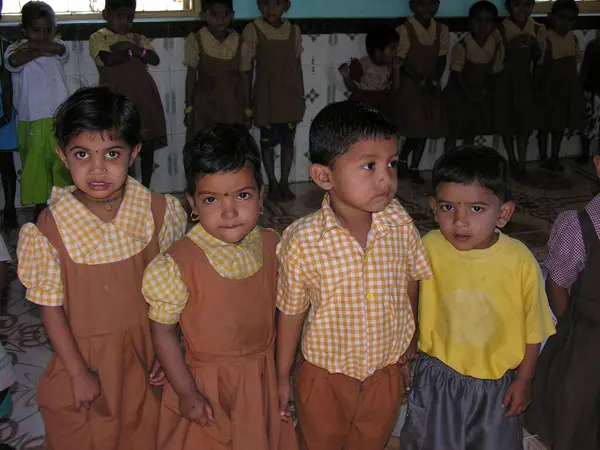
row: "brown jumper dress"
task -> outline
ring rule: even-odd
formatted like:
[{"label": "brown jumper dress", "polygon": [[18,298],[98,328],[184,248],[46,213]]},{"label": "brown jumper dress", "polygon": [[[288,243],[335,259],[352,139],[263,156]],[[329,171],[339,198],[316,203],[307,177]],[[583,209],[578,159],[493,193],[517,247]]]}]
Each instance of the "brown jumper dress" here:
[{"label": "brown jumper dress", "polygon": [[[524,45],[522,35],[514,38],[508,42],[505,29],[501,25],[499,29],[505,49],[504,68],[497,78],[495,86],[495,115],[494,120],[497,135],[513,135],[528,136],[532,133],[535,126],[535,109],[533,99],[533,82],[532,65],[541,57],[541,49],[538,44],[533,45]],[[534,27],[537,36],[540,25],[536,23]]]},{"label": "brown jumper dress", "polygon": [[258,27],[253,24],[257,38],[255,79],[253,89],[253,101],[254,123],[256,127],[265,127],[275,124],[297,124],[303,121],[305,110],[304,87],[302,69],[300,60],[296,55],[296,27],[292,26],[288,40],[268,39]]},{"label": "brown jumper dress", "polygon": [[578,73],[576,55],[556,59],[552,58],[552,42],[547,38],[547,46],[543,68],[540,92],[540,110],[537,116],[540,121],[538,129],[542,130],[562,132],[566,130],[575,131],[583,130],[585,126],[585,99],[582,85]]},{"label": "brown jumper dress", "polygon": [[[405,71],[401,70],[399,92],[394,95],[393,102],[394,114],[398,128],[399,135],[409,138],[437,138],[444,137],[447,131],[447,122],[441,89],[439,85],[430,93],[424,92],[419,83],[407,75]],[[404,62],[423,77],[430,79],[435,77],[439,58],[442,24],[436,22],[436,39],[433,45],[427,46],[420,43],[415,30],[409,20],[405,24],[410,41],[410,48]]]},{"label": "brown jumper dress", "polygon": [[525,427],[529,432],[539,434],[542,442],[551,446],[552,450],[600,450],[600,279],[597,274],[600,269],[600,241],[593,224],[587,212],[583,210],[578,215],[586,251],[587,261],[571,291],[571,305],[557,323],[557,333],[548,340],[539,358],[533,384],[533,401],[525,416]]},{"label": "brown jumper dress", "polygon": [[274,361],[275,311],[277,265],[275,251],[278,239],[272,231],[262,230],[263,266],[256,274],[241,280],[225,279],[216,272],[200,247],[187,238],[175,243],[168,252],[180,268],[182,278],[189,291],[189,297],[179,321],[183,333],[187,364],[195,379],[199,391],[208,398],[215,413],[215,422],[208,427],[202,427],[183,418],[179,411],[179,398],[169,383],[165,386],[160,414],[158,446],[160,450],[296,450],[297,442],[292,423],[281,422]]},{"label": "brown jumper dress", "polygon": [[154,79],[148,71],[145,63],[140,58],[133,58],[128,61],[114,66],[97,66],[99,74],[99,84],[109,86],[125,96],[133,103],[140,115],[142,130],[142,141],[145,150],[156,150],[167,146],[167,139],[166,120],[160,95]]},{"label": "brown jumper dress", "polygon": [[144,269],[159,252],[158,235],[162,226],[166,209],[166,199],[163,195],[152,194],[152,210],[155,226],[153,238],[143,251],[127,259],[107,264],[89,265],[76,263],[70,258],[49,207],[39,216],[38,227],[59,254],[65,293],[64,310],[77,345],[88,367],[98,375],[101,387],[101,395],[92,402],[89,411],[83,407],[78,411],[75,407],[70,378],[57,354],[52,356],[39,382],[37,399],[46,429],[46,442],[48,450],[109,450],[156,449],[156,432],[160,400],[149,383],[149,376],[155,357],[150,335],[147,305],[142,295],[141,288]]},{"label": "brown jumper dress", "polygon": [[214,58],[205,53],[199,33],[196,33],[196,38],[199,48],[199,60],[196,72],[196,82],[194,86],[194,97],[193,101],[194,113],[194,127],[196,131],[218,123],[244,123],[245,115],[245,92],[243,84],[245,81],[240,71],[242,38],[240,35],[238,48],[235,56],[229,60]]},{"label": "brown jumper dress", "polygon": [[[493,71],[499,46],[496,46],[494,55],[488,63],[482,64],[474,63],[465,57],[464,67],[461,74],[466,85],[481,101],[475,101],[467,96],[455,73],[451,71],[449,82],[443,93],[449,124],[449,136],[456,138],[473,138],[480,135],[488,135],[493,134],[493,96],[490,91],[484,90],[491,87],[490,81],[493,76]],[[457,44],[465,47],[465,56],[467,51],[465,43],[461,42]]]}]

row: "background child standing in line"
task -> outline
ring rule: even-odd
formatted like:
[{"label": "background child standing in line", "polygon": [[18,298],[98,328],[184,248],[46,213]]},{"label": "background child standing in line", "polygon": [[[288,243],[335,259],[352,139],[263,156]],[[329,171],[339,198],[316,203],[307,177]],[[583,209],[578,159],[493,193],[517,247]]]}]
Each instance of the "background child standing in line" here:
[{"label": "background child standing in line", "polygon": [[399,40],[399,36],[394,29],[385,25],[379,25],[378,27],[368,32],[366,38],[366,45],[367,55],[359,59],[352,58],[349,63],[342,64],[338,69],[343,78],[345,86],[351,94],[349,100],[365,103],[379,110],[388,117],[390,113],[390,95],[392,67],[396,57]]},{"label": "background child standing in line", "polygon": [[[580,58],[580,48],[578,40],[572,30],[579,12],[579,8],[575,0],[558,0],[552,3],[552,10],[548,17],[549,26],[546,37],[544,61],[541,70],[540,91],[540,101],[538,119],[540,124],[538,138],[541,166],[551,171],[561,171],[565,169],[559,161],[559,153],[565,130],[571,134],[576,131],[581,131],[585,125],[585,99],[577,65]],[[551,134],[551,156],[548,160],[548,134]]]},{"label": "background child standing in line", "polygon": [[[303,120],[305,108],[303,76],[300,58],[303,50],[301,32],[299,27],[282,18],[291,6],[290,0],[258,0],[257,2],[262,18],[247,25],[243,33],[244,40],[248,50],[248,55],[242,69],[251,81],[254,68],[254,77],[252,93],[252,114],[254,125],[260,128],[260,143],[263,161],[269,184],[269,198],[275,201],[290,201],[296,197],[289,187],[289,179],[294,157],[294,143],[297,124]],[[275,158],[274,149],[278,144],[281,149],[281,168],[280,179],[278,182],[275,175]]]},{"label": "background child standing in line", "polygon": [[[501,135],[508,157],[512,176],[519,180],[526,179],[526,161],[528,142],[535,126],[534,90],[539,89],[537,76],[534,81],[534,74],[540,73],[538,64],[542,64],[546,40],[546,27],[535,22],[530,16],[534,5],[534,0],[506,0],[505,6],[509,16],[505,18],[500,27],[500,32],[505,50],[504,70],[500,73],[495,86],[496,96],[495,101],[496,111],[495,116],[496,132]],[[517,153],[515,153],[515,138],[516,142]]]},{"label": "background child standing in line", "polygon": [[412,159],[409,172],[413,181],[421,185],[424,181],[419,172],[419,166],[425,147],[427,138],[444,138],[448,129],[440,82],[446,66],[446,57],[449,51],[449,30],[447,26],[436,22],[433,18],[439,7],[439,0],[410,0],[409,5],[413,14],[396,29],[401,38],[398,49],[399,67],[395,76],[393,104],[399,135],[407,138],[400,153],[399,174],[406,173],[408,156],[412,153]]},{"label": "background child standing in line", "polygon": [[469,11],[469,20],[471,31],[459,42],[454,46],[451,56],[450,68],[451,72],[448,84],[443,93],[449,124],[449,133],[444,144],[446,151],[454,147],[457,139],[462,139],[464,144],[468,145],[473,143],[476,136],[494,134],[493,125],[493,104],[492,85],[496,74],[502,70],[504,55],[504,51],[501,39],[497,31],[495,22],[498,16],[498,10],[493,3],[483,0],[472,5]]},{"label": "background child standing in line", "polygon": [[580,72],[580,79],[584,89],[584,94],[586,102],[586,121],[584,129],[581,135],[582,153],[577,162],[581,164],[585,164],[589,161],[590,153],[591,141],[597,139],[600,135],[600,37],[595,37],[586,47],[585,52]]},{"label": "background child standing in line", "polygon": [[131,32],[135,16],[136,0],[107,0],[102,14],[107,26],[91,35],[89,42],[89,51],[97,66],[99,74],[99,84],[111,87],[131,100],[139,112],[142,122],[141,179],[144,186],[149,189],[154,168],[154,151],[167,146],[166,122],[163,107],[156,83],[147,69],[147,64],[156,66],[160,63],[159,58],[146,37]]},{"label": "background child standing in line", "polygon": [[250,106],[245,103],[249,97],[246,91],[249,87],[246,78],[242,75],[241,68],[242,55],[247,47],[242,45],[243,41],[241,37],[231,26],[234,15],[232,0],[204,0],[202,4],[202,15],[207,24],[196,33],[191,33],[185,40],[184,64],[187,68],[185,95],[186,100],[185,121],[188,139],[194,135],[196,131],[216,123],[244,123],[249,120],[246,114]]},{"label": "background child standing in line", "polygon": [[53,186],[63,187],[69,184],[71,179],[68,171],[55,153],[55,145],[52,126],[52,117],[60,103],[67,98],[68,94],[63,64],[69,58],[65,43],[55,37],[55,13],[49,5],[43,2],[31,1],[24,5],[21,12],[23,30],[26,38],[8,47],[5,56],[6,69],[14,73],[20,73],[19,84],[19,96],[17,108],[19,113],[18,132],[18,142],[22,165],[21,184],[21,205],[36,205],[34,222],[45,207]]}]

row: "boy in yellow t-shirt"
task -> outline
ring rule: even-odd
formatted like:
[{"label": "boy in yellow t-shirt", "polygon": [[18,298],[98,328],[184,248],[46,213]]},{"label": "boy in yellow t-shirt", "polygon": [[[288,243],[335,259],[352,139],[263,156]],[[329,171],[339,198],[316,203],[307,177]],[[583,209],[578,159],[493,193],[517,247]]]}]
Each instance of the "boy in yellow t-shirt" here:
[{"label": "boy in yellow t-shirt", "polygon": [[419,345],[422,355],[415,370],[415,378],[409,398],[408,415],[401,434],[402,450],[498,450],[522,449],[522,414],[530,402],[531,381],[542,340],[555,333],[540,269],[534,257],[524,244],[498,231],[509,222],[516,206],[509,199],[507,162],[494,149],[468,146],[449,151],[436,162],[433,172],[434,195],[429,200],[440,229],[430,232],[423,241],[434,272],[434,279],[420,281],[419,318]]}]

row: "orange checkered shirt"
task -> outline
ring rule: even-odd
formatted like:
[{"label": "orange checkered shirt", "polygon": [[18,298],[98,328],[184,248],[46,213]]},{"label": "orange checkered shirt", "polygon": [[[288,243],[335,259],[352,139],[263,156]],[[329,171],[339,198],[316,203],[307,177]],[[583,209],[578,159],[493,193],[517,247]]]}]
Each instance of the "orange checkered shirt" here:
[{"label": "orange checkered shirt", "polygon": [[410,216],[396,199],[381,212],[374,214],[365,250],[338,221],[326,195],[319,211],[297,221],[285,230],[277,250],[280,267],[278,281],[277,308],[285,314],[294,315],[308,311],[302,338],[302,353],[308,361],[332,373],[341,373],[362,381],[379,369],[395,363],[406,350],[415,332],[415,324],[407,289],[408,281],[427,279],[433,276],[419,233]]}]

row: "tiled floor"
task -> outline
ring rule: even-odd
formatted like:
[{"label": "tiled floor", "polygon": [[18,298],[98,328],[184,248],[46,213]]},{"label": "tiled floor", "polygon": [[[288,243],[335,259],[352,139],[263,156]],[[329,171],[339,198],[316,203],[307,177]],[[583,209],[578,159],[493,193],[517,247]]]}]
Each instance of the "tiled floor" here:
[{"label": "tiled floor", "polygon": [[[15,278],[15,264],[11,271],[11,281],[6,294],[7,310],[0,313],[0,340],[11,356],[17,372],[18,382],[14,387],[14,410],[10,420],[0,423],[0,443],[8,443],[20,450],[43,450],[43,425],[37,410],[35,399],[37,380],[51,354],[50,347],[35,307],[24,300],[24,289]],[[551,225],[558,212],[568,209],[580,209],[600,190],[600,186],[591,167],[579,168],[567,161],[568,169],[563,175],[555,176],[533,170],[532,183],[527,185],[514,185],[513,196],[518,206],[518,211],[506,230],[511,235],[525,242],[540,260],[544,257],[546,243]],[[295,202],[279,205],[267,203],[265,213],[262,217],[263,225],[282,230],[298,217],[313,211],[321,205],[322,193],[311,183],[303,183],[292,186],[298,198]],[[424,232],[436,227],[427,203],[427,188],[414,186],[403,180],[399,186],[398,197],[414,218],[420,229]],[[524,440],[526,450],[544,449],[532,436]],[[7,241],[14,256],[17,233],[12,231],[7,237]],[[27,219],[27,213],[22,213],[22,220]]]}]

